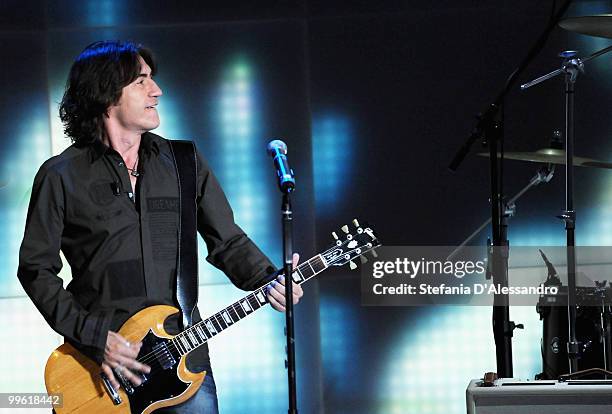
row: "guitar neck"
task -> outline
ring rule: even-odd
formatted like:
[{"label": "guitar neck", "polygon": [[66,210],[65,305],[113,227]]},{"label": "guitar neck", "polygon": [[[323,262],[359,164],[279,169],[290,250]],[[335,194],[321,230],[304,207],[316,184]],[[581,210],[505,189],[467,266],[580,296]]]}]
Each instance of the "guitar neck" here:
[{"label": "guitar neck", "polygon": [[[268,303],[266,292],[267,288],[273,281],[270,282],[261,287],[208,318],[201,321],[177,335],[171,340],[183,356],[205,343],[210,339],[262,307]],[[294,269],[292,276],[294,283],[301,284],[325,270],[329,266],[321,254],[319,254],[304,262]]]}]

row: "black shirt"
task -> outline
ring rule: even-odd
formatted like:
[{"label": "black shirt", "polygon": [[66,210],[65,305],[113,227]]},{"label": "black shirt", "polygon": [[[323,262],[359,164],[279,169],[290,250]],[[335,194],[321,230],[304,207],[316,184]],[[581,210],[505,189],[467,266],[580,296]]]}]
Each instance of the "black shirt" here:
[{"label": "black shirt", "polygon": [[[139,175],[134,195],[124,161],[118,153],[100,142],[84,147],[71,146],[61,154],[45,161],[35,177],[19,259],[18,276],[25,290],[51,327],[84,353],[100,363],[102,359],[108,330],[117,331],[126,320],[139,310],[157,303],[178,307],[175,294],[176,276],[178,215],[178,190],[176,172],[168,141],[150,132],[142,135],[139,153]],[[198,153],[197,206],[198,231],[207,244],[209,262],[223,271],[238,288],[252,290],[263,284],[267,276],[277,269],[234,222],[233,213],[219,184],[205,160]],[[61,270],[60,248],[71,268],[72,279],[65,290],[57,274]],[[188,357],[190,367],[208,362],[208,347],[202,346]],[[178,317],[166,324],[170,333],[178,333]],[[194,323],[201,318],[196,309]]]}]

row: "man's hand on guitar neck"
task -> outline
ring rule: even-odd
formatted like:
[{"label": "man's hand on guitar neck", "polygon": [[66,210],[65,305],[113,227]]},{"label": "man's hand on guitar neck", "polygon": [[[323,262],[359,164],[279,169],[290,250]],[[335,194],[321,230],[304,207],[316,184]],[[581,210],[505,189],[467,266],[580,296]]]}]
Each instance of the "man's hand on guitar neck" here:
[{"label": "man's hand on guitar neck", "polygon": [[104,360],[101,366],[103,371],[109,379],[113,387],[118,390],[120,385],[115,376],[113,370],[117,370],[120,374],[126,378],[135,386],[141,385],[141,378],[133,372],[137,372],[150,373],[150,367],[139,362],[136,359],[143,342],[133,343],[129,342],[116,332],[109,331],[107,338],[104,355]]},{"label": "man's hand on guitar neck", "polygon": [[[285,279],[283,275],[280,275],[270,286],[272,287],[268,289],[267,296],[268,300],[274,309],[280,312],[284,312],[286,303],[285,292]],[[302,287],[292,281],[293,285],[292,288],[293,300],[293,304],[297,304],[304,293]],[[294,269],[297,267],[299,260],[299,254],[294,253],[292,257],[293,261],[292,265]]]}]

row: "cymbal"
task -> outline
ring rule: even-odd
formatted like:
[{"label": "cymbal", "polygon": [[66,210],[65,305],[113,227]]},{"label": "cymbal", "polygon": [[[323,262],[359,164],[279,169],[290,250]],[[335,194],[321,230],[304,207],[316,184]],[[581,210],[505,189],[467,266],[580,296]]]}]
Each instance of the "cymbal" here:
[{"label": "cymbal", "polygon": [[602,14],[600,15],[574,17],[565,19],[559,22],[559,26],[566,30],[575,32],[587,35],[608,38],[612,38],[612,14]]},{"label": "cymbal", "polygon": [[[566,154],[565,150],[550,148],[545,148],[532,152],[504,152],[504,158],[507,159],[525,161],[539,163],[566,165]],[[609,163],[588,158],[574,156],[573,161],[574,166],[597,168],[612,169],[612,163]],[[477,156],[489,157],[489,152],[484,153],[478,153]]]}]

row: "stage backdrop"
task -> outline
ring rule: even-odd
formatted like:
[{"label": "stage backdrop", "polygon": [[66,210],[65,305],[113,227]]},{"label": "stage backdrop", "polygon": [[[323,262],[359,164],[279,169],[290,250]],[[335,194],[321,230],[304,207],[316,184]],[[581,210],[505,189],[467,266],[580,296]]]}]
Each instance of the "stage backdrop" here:
[{"label": "stage backdrop", "polygon": [[[455,175],[448,172],[447,165],[474,125],[474,115],[486,107],[548,22],[554,1],[510,1],[375,2],[311,1],[208,2],[82,1],[6,1],[0,3],[0,86],[5,95],[0,113],[0,323],[4,325],[0,361],[6,374],[0,381],[0,392],[42,392],[45,357],[62,341],[45,323],[23,291],[16,278],[17,258],[33,176],[42,162],[69,145],[56,114],[71,61],[87,44],[100,39],[130,39],[152,47],[159,62],[158,82],[164,93],[159,108],[162,124],[156,132],[168,138],[193,139],[210,162],[225,189],[240,225],[278,265],[280,256],[280,199],[264,145],[273,138],[286,140],[298,187],[294,197],[296,248],[306,259],[332,242],[331,232],[355,217],[372,225],[385,245],[454,245],[471,233],[488,216],[488,162],[472,153],[482,150],[478,143]],[[299,409],[305,413],[459,413],[465,410],[465,388],[470,380],[496,368],[489,307],[363,307],[360,302],[359,273],[333,269],[310,283],[296,313]],[[222,413],[276,413],[286,411],[283,315],[266,309],[210,343]],[[531,151],[547,146],[555,128],[563,130],[563,83],[559,78],[522,93],[516,87],[505,103],[507,151]],[[589,64],[576,89],[576,153],[611,162],[609,109],[612,105],[609,55]],[[564,175],[560,168],[551,182],[524,195],[510,224],[509,237],[511,245],[561,245],[564,241],[563,226],[555,216],[564,208]],[[612,245],[612,173],[606,170],[576,169],[577,242],[582,245]],[[513,307],[510,318],[526,326],[514,336],[515,377],[530,378],[541,371],[540,348],[541,324],[534,307]],[[520,80],[525,81],[559,67],[558,51],[575,49],[585,56],[610,42],[557,30]],[[200,307],[204,315],[213,312],[243,295],[222,274],[205,263],[206,248],[200,244]],[[533,163],[505,162],[505,192],[510,195],[522,188],[539,167]],[[611,13],[611,1],[576,1],[569,14]],[[70,280],[70,268],[63,268],[62,278]],[[474,243],[485,243],[487,230]]]}]

